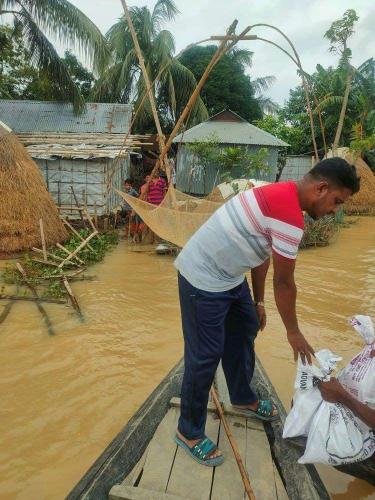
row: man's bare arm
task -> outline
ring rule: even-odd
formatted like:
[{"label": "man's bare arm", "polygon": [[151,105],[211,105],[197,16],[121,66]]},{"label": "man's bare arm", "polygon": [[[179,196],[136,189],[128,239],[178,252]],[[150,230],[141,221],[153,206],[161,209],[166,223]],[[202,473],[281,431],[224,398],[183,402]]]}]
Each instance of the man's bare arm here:
[{"label": "man's bare arm", "polygon": [[297,360],[299,354],[303,363],[307,360],[311,365],[311,354],[314,354],[314,350],[308,343],[299,329],[296,311],[296,302],[297,290],[294,279],[295,260],[285,258],[274,252],[273,257],[274,276],[273,281],[275,300],[277,307],[287,332],[287,338],[294,352],[294,359]]},{"label": "man's bare arm", "polygon": [[254,296],[254,302],[263,302],[264,300],[265,286],[265,282],[266,276],[269,268],[270,262],[269,258],[259,266],[251,270],[252,289]]},{"label": "man's bare arm", "polygon": [[326,401],[334,403],[340,403],[348,408],[359,418],[372,429],[375,429],[375,409],[370,408],[370,407],[354,398],[351,394],[347,392],[337,379],[331,377],[331,380],[327,382],[321,382],[319,386],[323,399]]}]

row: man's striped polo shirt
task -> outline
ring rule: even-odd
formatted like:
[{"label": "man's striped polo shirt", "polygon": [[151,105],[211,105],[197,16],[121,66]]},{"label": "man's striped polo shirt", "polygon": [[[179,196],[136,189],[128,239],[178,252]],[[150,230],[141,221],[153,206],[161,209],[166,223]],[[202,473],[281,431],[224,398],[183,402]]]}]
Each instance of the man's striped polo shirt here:
[{"label": "man's striped polo shirt", "polygon": [[261,264],[274,252],[288,259],[295,259],[303,233],[304,221],[299,202],[297,187],[294,182],[280,182],[241,192],[223,205],[209,218],[189,240],[175,261],[175,266],[181,274],[185,278],[195,287],[205,291],[218,292],[228,290],[237,286],[243,282],[245,272]]}]

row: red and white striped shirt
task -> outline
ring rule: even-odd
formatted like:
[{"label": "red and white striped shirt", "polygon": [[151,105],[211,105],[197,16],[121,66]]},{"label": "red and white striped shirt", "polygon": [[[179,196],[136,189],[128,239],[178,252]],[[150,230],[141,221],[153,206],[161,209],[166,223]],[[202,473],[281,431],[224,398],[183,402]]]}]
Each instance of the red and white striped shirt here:
[{"label": "red and white striped shirt", "polygon": [[267,185],[240,193],[226,203],[213,214],[190,239],[175,261],[175,266],[179,271],[193,286],[206,291],[225,291],[241,284],[244,278],[244,273],[262,263],[274,252],[288,259],[295,259],[303,233],[304,222],[303,215],[299,202],[297,187],[294,182],[281,182]]}]

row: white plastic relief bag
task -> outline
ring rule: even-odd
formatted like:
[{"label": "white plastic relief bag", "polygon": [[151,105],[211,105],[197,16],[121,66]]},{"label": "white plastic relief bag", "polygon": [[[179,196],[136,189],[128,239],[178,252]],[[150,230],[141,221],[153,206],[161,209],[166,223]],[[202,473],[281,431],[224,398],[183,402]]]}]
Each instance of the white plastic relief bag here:
[{"label": "white plastic relief bag", "polygon": [[324,349],[316,353],[316,359],[321,367],[313,365],[303,365],[300,359],[298,360],[297,371],[294,387],[296,392],[293,398],[293,406],[285,422],[283,433],[283,438],[289,438],[299,436],[307,436],[315,414],[322,402],[322,398],[319,390],[316,386],[319,380],[328,380],[329,374],[335,369],[337,364],[342,358],[337,356],[328,349]]},{"label": "white plastic relief bag", "polygon": [[356,418],[350,410],[343,405],[330,403],[323,401],[316,413],[313,419],[308,436],[304,455],[297,462],[301,464],[312,463],[321,463],[335,466],[362,461],[370,457],[375,452],[375,434],[360,419]]},{"label": "white plastic relief bag", "polygon": [[[338,403],[329,403],[321,399],[320,392],[314,385],[314,380],[319,379],[324,381],[329,379],[329,373],[335,370],[337,361],[341,358],[333,356],[329,351],[323,350],[315,354],[320,366],[321,376],[316,373],[316,366],[312,369],[299,365],[297,369],[297,377],[295,386],[297,391],[294,397],[296,402],[301,401],[300,394],[309,392],[312,400],[307,403],[310,410],[308,414],[303,414],[302,409],[293,407],[287,418],[288,427],[282,436],[287,437],[297,436],[296,431],[305,430],[300,435],[308,435],[304,456],[300,458],[299,463],[320,463],[332,465],[342,465],[365,460],[375,452],[375,433],[349,409]],[[375,408],[375,358],[372,354],[375,347],[375,336],[374,327],[370,317],[357,315],[350,322],[366,343],[362,351],[339,373],[338,378],[341,384],[357,399]],[[296,422],[297,417],[302,419],[304,415],[305,422]],[[311,415],[314,404],[316,409]],[[294,420],[288,423],[290,417]]]},{"label": "white plastic relief bag", "polygon": [[374,354],[375,348],[375,335],[373,322],[369,316],[364,316],[358,315],[351,319],[351,323],[364,340],[366,344],[362,351],[351,360],[348,364],[338,375],[338,379],[345,389],[357,399],[375,409],[375,358]]}]

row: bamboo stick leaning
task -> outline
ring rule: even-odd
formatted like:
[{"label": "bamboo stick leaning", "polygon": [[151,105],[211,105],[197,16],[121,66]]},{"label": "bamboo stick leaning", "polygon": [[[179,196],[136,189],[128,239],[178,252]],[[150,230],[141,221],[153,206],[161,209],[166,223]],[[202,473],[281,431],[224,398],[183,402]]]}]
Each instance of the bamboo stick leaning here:
[{"label": "bamboo stick leaning", "polygon": [[251,486],[247,471],[244,466],[237,444],[231,432],[223,410],[217,395],[215,388],[212,385],[211,390],[211,395],[224,427],[227,436],[233,451],[236,460],[238,465],[241,476],[247,496],[251,500],[255,500],[255,496]]}]

